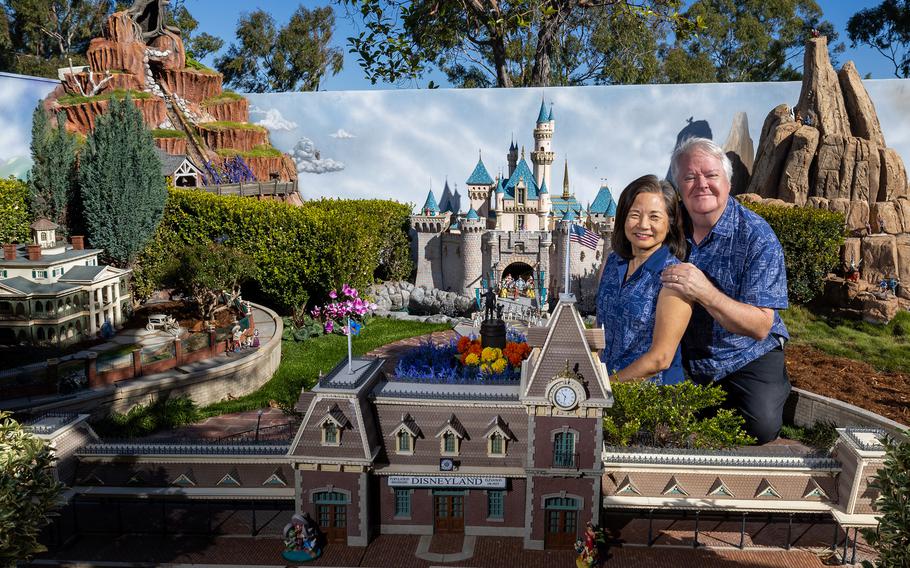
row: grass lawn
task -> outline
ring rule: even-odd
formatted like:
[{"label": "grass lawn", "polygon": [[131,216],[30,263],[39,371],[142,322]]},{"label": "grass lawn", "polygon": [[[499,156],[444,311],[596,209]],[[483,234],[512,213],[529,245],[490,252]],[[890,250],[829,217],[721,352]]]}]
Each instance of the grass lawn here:
[{"label": "grass lawn", "polygon": [[[301,342],[282,341],[282,358],[280,366],[271,379],[258,390],[248,395],[232,400],[219,402],[203,408],[201,413],[206,417],[267,407],[270,400],[275,400],[286,408],[291,408],[298,398],[302,387],[312,388],[321,372],[328,373],[347,354],[347,339],[343,336],[331,334]],[[438,331],[452,329],[448,324],[430,324],[381,318],[373,318],[353,340],[354,355],[361,355],[386,344],[403,339]]]},{"label": "grass lawn", "polygon": [[902,311],[888,324],[883,326],[864,322],[818,315],[803,307],[794,306],[781,312],[794,344],[808,345],[828,354],[866,362],[881,371],[898,372],[910,372],[910,312]]}]

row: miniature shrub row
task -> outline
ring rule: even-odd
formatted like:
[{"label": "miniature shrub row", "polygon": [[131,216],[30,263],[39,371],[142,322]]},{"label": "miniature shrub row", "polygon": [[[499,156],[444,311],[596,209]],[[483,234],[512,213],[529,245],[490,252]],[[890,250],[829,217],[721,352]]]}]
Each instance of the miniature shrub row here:
[{"label": "miniature shrub row", "polygon": [[73,105],[96,101],[102,101],[110,99],[112,96],[120,100],[124,99],[128,96],[134,101],[138,100],[149,99],[152,95],[146,92],[120,89],[118,89],[93,96],[73,95],[66,95],[62,96],[58,99],[58,103],[63,106]]},{"label": "miniature shrub row", "polygon": [[227,158],[238,156],[245,159],[252,158],[276,158],[281,157],[282,152],[268,144],[256,145],[252,150],[247,151],[243,151],[231,148],[222,148],[215,150],[219,156]]},{"label": "miniature shrub row", "polygon": [[790,302],[800,304],[808,303],[822,292],[824,277],[839,265],[839,250],[844,241],[844,218],[842,214],[825,210],[806,207],[787,207],[748,202],[747,207],[764,218],[775,232],[784,250]]},{"label": "miniature shrub row", "polygon": [[172,129],[165,129],[159,128],[151,130],[153,138],[185,138],[186,134],[184,131]]},{"label": "miniature shrub row", "polygon": [[0,180],[0,243],[21,243],[28,242],[30,231],[30,219],[28,207],[28,189],[26,183],[13,177]]},{"label": "miniature shrub row", "polygon": [[279,202],[232,196],[220,196],[202,191],[172,188],[155,238],[140,257],[135,274],[135,291],[139,297],[146,296],[161,286],[167,260],[186,244],[217,241],[246,253],[254,259],[258,269],[253,285],[266,303],[284,313],[289,313],[309,298],[320,301],[332,290],[346,283],[361,289],[379,279],[399,279],[407,276],[411,269],[407,229],[409,206],[390,201],[374,200],[311,200],[298,207]]},{"label": "miniature shrub row", "polygon": [[226,102],[231,102],[243,99],[244,97],[232,91],[226,90],[220,94],[209,98],[203,101],[202,105],[206,107]]}]

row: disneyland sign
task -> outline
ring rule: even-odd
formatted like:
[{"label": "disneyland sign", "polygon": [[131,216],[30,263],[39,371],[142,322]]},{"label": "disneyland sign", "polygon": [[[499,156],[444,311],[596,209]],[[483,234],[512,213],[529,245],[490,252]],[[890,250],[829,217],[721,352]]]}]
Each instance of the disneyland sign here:
[{"label": "disneyland sign", "polygon": [[388,485],[394,487],[433,487],[467,489],[473,488],[478,489],[506,489],[506,479],[501,477],[461,476],[428,476],[406,475],[394,475],[388,477]]}]

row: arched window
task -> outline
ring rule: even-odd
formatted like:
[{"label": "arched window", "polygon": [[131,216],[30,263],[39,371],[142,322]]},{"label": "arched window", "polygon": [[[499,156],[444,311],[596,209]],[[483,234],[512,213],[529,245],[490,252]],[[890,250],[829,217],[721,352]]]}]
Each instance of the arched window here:
[{"label": "arched window", "polygon": [[398,432],[397,438],[397,451],[401,453],[408,453],[412,452],[412,436],[405,430],[403,429]]},{"label": "arched window", "polygon": [[553,456],[553,467],[575,467],[575,434],[572,432],[557,432],[554,437]]},{"label": "arched window", "polygon": [[442,454],[456,454],[458,450],[457,438],[454,433],[450,432],[446,432],[442,437]]},{"label": "arched window", "polygon": [[340,443],[338,426],[333,421],[329,420],[323,424],[323,445],[339,445]]},{"label": "arched window", "polygon": [[490,437],[490,455],[504,455],[505,451],[505,446],[503,436],[497,432],[494,432]]}]

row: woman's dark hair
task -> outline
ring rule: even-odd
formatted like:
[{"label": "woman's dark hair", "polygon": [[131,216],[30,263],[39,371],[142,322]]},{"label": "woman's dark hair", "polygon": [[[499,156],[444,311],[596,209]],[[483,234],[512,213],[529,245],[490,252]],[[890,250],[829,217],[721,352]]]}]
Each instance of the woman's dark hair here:
[{"label": "woman's dark hair", "polygon": [[687,248],[684,229],[682,209],[679,204],[678,194],[671,184],[664,180],[660,180],[654,175],[645,175],[635,180],[623,189],[618,202],[611,242],[613,251],[623,258],[628,259],[632,258],[632,247],[624,231],[625,223],[632,205],[639,194],[646,193],[654,193],[662,195],[664,201],[669,223],[669,230],[664,243],[669,249],[671,253],[681,260],[685,259]]}]

